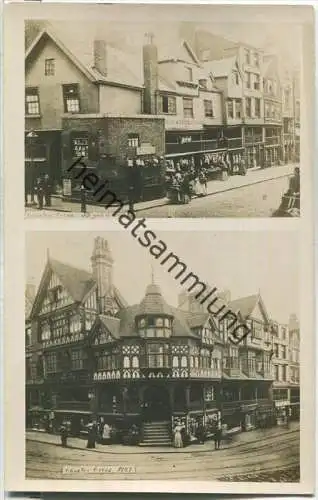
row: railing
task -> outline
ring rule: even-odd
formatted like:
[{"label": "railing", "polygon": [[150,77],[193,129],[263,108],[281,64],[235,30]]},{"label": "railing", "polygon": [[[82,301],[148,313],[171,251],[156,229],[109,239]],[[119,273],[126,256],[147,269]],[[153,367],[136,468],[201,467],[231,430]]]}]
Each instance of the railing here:
[{"label": "railing", "polygon": [[260,404],[268,402],[270,402],[270,400],[266,398],[255,398],[253,399],[240,399],[231,401],[227,401],[222,403],[223,408],[230,408],[234,406],[238,406],[254,404]]},{"label": "railing", "polygon": [[201,378],[221,378],[222,374],[221,375],[221,370],[216,370],[212,368],[191,368],[190,371],[190,377]]},{"label": "railing", "polygon": [[[229,147],[241,147],[242,142],[241,139],[234,138],[236,139],[225,139],[223,143],[217,139],[205,139],[183,143],[166,143],[166,154],[178,154],[205,151],[212,151]],[[230,146],[227,141],[234,141],[238,146]]]}]

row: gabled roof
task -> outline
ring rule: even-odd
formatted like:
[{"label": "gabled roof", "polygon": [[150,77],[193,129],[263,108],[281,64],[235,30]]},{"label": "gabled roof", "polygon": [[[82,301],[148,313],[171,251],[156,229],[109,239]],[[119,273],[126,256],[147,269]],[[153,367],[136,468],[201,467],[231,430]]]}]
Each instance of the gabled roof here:
[{"label": "gabled roof", "polygon": [[235,313],[239,312],[243,320],[248,319],[253,312],[256,306],[259,304],[267,321],[269,320],[269,318],[263,301],[259,293],[254,295],[252,295],[234,300],[230,302],[228,306],[230,310]]},{"label": "gabled roof", "polygon": [[[27,50],[25,54],[25,60],[27,63],[35,52],[36,48],[40,47],[40,42],[50,38],[58,47],[88,79],[94,82],[126,85],[139,88],[143,88],[143,76],[141,70],[141,65],[136,64],[136,57],[125,53],[107,44],[107,76],[101,74],[94,66],[94,59],[93,55],[94,45],[94,40],[86,37],[84,32],[80,38],[72,36],[64,31],[50,28],[46,28],[41,31]],[[136,70],[136,66],[140,71]]]},{"label": "gabled roof", "polygon": [[[158,51],[159,55],[158,60],[159,58],[159,63],[169,61],[176,61],[188,63],[190,62],[189,59],[192,59],[192,64],[201,65],[200,61],[192,48],[189,43],[185,40],[180,40],[179,43],[171,45],[171,43],[164,45],[159,46]],[[185,58],[185,53],[187,53],[189,57]]]},{"label": "gabled roof", "polygon": [[[43,288],[47,282],[48,276],[51,272],[55,273],[60,280],[63,286],[75,302],[82,302],[87,296],[96,286],[96,283],[92,276],[92,274],[85,270],[83,270],[50,258],[47,262],[33,306],[31,314],[34,314],[37,310],[40,303]],[[116,299],[122,307],[125,307],[127,304],[118,290],[114,286],[114,294]]]},{"label": "gabled roof", "polygon": [[75,302],[81,302],[86,296],[90,290],[94,287],[95,283],[91,275],[88,271],[82,270],[56,260],[50,259],[50,266],[52,270],[60,279],[62,284],[69,293]]},{"label": "gabled roof", "polygon": [[207,321],[209,317],[209,313],[193,313],[189,311],[180,311],[184,316],[190,328],[194,328],[204,326]]},{"label": "gabled roof", "polygon": [[120,329],[120,322],[119,318],[115,317],[108,316],[101,314],[99,314],[95,321],[93,326],[91,330],[91,339],[93,340],[101,324],[103,328],[105,328],[107,332],[109,332],[114,340],[118,340],[120,337],[119,333]]},{"label": "gabled roof", "polygon": [[204,62],[204,68],[215,78],[220,78],[229,76],[229,75],[233,69],[237,62],[237,60],[236,55],[232,57],[224,58],[222,59]]},{"label": "gabled roof", "polygon": [[25,318],[28,319],[32,310],[32,309],[36,294],[35,285],[31,284],[27,284],[25,290]]}]

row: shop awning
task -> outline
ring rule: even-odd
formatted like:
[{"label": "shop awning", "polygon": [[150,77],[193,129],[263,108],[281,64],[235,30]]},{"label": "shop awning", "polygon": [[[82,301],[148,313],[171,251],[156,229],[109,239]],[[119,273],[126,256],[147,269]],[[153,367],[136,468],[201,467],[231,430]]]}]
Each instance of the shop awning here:
[{"label": "shop awning", "polygon": [[58,410],[54,410],[54,413],[74,414],[84,414],[89,415],[93,413],[91,411],[87,411],[83,410],[84,411],[78,410],[62,410],[56,409]]},{"label": "shop awning", "polygon": [[227,148],[223,148],[219,149],[209,150],[189,152],[175,153],[167,154],[166,153],[165,158],[168,159],[177,157],[192,156],[200,154],[202,155],[206,154],[210,154],[223,152],[227,151]]}]

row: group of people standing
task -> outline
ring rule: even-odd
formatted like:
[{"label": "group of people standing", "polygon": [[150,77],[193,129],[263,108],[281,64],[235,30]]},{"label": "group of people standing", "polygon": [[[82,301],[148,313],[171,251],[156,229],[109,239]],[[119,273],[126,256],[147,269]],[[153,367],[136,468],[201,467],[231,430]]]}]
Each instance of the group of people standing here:
[{"label": "group of people standing", "polygon": [[[86,426],[82,418],[81,423],[81,429],[87,431],[87,441],[86,448],[91,449],[96,447],[96,443],[102,444],[104,445],[111,444],[115,441],[116,433],[116,428],[104,421],[102,416],[98,421],[92,419]],[[72,435],[72,426],[70,421],[64,420],[59,429],[62,447],[67,447],[67,440],[70,435]],[[126,435],[125,444],[136,445],[139,443],[140,434],[138,426],[134,424],[127,430]]]},{"label": "group of people standing", "polygon": [[[180,420],[176,420],[175,425],[173,432],[173,446],[176,448],[181,448],[188,445],[190,440],[187,435],[185,423],[184,425]],[[214,442],[215,450],[219,450],[221,446],[222,436],[222,423],[219,419],[214,422],[212,431]],[[195,432],[195,436],[194,436],[199,444],[204,444],[206,440],[206,430],[204,426],[203,421],[200,420],[196,426]]]},{"label": "group of people standing", "polygon": [[34,182],[29,183],[25,182],[25,205],[27,206],[29,202],[29,195],[30,197],[31,204],[35,204],[35,196],[36,194],[38,208],[43,209],[45,203],[46,208],[51,206],[52,186],[49,175],[47,173],[36,178]]}]

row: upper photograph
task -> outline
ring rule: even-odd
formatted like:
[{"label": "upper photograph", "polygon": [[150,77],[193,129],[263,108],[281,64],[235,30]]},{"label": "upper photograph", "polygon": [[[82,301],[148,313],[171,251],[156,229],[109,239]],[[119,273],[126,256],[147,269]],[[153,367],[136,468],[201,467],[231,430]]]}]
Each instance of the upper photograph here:
[{"label": "upper photograph", "polygon": [[212,23],[180,22],[158,23],[41,21],[32,19],[25,22],[25,213],[27,217],[67,215],[91,215],[110,217],[122,209],[148,218],[263,217],[300,217],[300,95],[302,32],[300,25],[290,23]]}]

